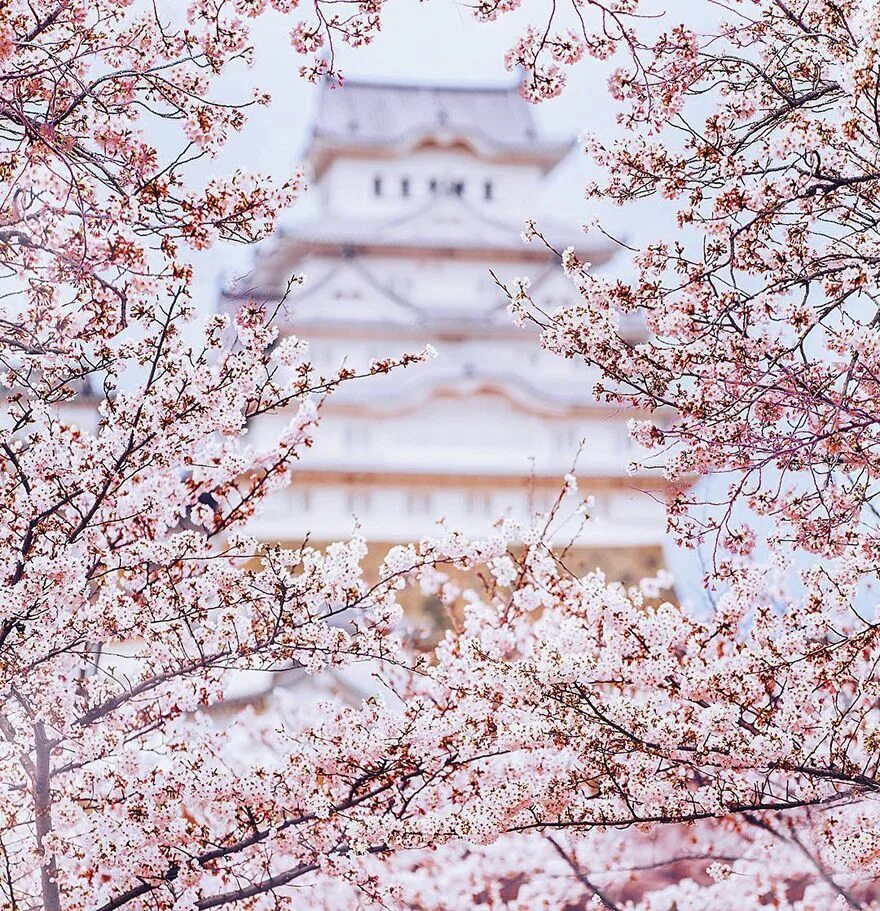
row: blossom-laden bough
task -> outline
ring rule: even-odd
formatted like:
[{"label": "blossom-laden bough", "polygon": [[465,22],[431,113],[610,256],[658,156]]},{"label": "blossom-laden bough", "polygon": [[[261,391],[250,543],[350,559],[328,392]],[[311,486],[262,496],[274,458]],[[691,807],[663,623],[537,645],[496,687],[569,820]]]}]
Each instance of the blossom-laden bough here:
[{"label": "blossom-laden bough", "polygon": [[[749,555],[769,526],[771,541],[826,558],[843,558],[851,575],[875,575],[877,552],[874,498],[877,493],[877,231],[880,124],[877,111],[879,22],[875,4],[810,2],[794,7],[780,1],[729,3],[726,20],[704,35],[677,27],[653,42],[632,45],[639,61],[615,72],[611,88],[624,102],[620,119],[628,134],[615,144],[588,136],[584,144],[607,178],[588,189],[589,196],[623,204],[657,194],[677,207],[678,234],[632,252],[636,279],[626,281],[595,275],[569,251],[563,263],[582,295],[582,304],[550,315],[531,305],[528,288],[511,288],[513,310],[542,324],[546,345],[564,356],[583,356],[603,369],[598,395],[650,410],[675,409],[676,421],[643,422],[633,428],[637,440],[663,454],[657,460],[674,484],[702,476],[727,477],[729,486],[707,503],[698,503],[701,486],[684,492],[670,505],[672,526],[686,543],[709,541],[721,552]],[[637,313],[647,321],[648,338],[635,345],[618,330],[620,314]],[[725,557],[714,568],[723,574],[733,570]],[[745,508],[763,518],[755,524],[745,521]]]},{"label": "blossom-laden bough", "polygon": [[[269,94],[257,90],[252,98],[222,98],[215,84],[223,73],[239,73],[251,61],[250,20],[271,14],[288,23],[291,43],[298,54],[320,55],[299,68],[308,80],[341,81],[336,54],[340,42],[356,47],[369,42],[378,30],[381,1],[311,0],[300,9],[297,0],[243,0],[233,3],[199,0],[178,4],[133,3],[128,0],[65,0],[31,3],[14,0],[0,6],[0,178],[4,190],[0,210],[0,261],[4,276],[21,280],[19,311],[29,309],[32,323],[98,333],[126,323],[132,307],[149,294],[169,294],[189,275],[179,247],[201,249],[219,239],[248,243],[270,233],[278,210],[294,201],[303,184],[299,173],[277,186],[264,177],[241,171],[199,187],[190,185],[187,168],[198,158],[215,153],[231,135],[243,128],[249,106],[269,104]],[[7,344],[32,345],[27,335],[4,322]],[[182,141],[158,140],[165,120],[169,136],[177,130]]]},{"label": "blossom-laden bough", "polygon": [[[682,909],[877,907],[880,837],[876,808],[880,732],[877,625],[859,592],[876,577],[875,464],[877,57],[880,29],[870,4],[731,0],[730,22],[702,35],[677,27],[647,41],[638,3],[575,2],[571,9],[599,16],[599,30],[558,39],[545,21],[507,62],[526,66],[525,94],[539,100],[562,87],[539,67],[545,51],[564,64],[622,49],[630,62],[611,81],[640,137],[592,149],[611,174],[604,193],[621,202],[655,192],[679,201],[681,237],[638,252],[636,283],[597,278],[569,252],[562,259],[585,301],[561,313],[545,314],[522,283],[510,291],[515,316],[540,322],[548,347],[602,366],[605,395],[663,413],[663,421],[634,427],[640,441],[655,446],[676,491],[671,524],[686,543],[713,542],[709,614],[659,601],[656,579],[629,591],[596,573],[577,577],[547,542],[576,492],[572,477],[549,514],[524,527],[503,518],[484,540],[468,541],[451,529],[389,552],[376,580],[363,577],[364,541],[283,549],[250,540],[246,524],[273,491],[288,484],[298,455],[309,445],[323,399],[343,383],[415,364],[429,351],[318,376],[300,339],[278,339],[275,309],[249,304],[230,323],[213,317],[193,343],[190,277],[181,246],[262,238],[302,186],[298,174],[281,187],[239,173],[199,191],[186,183],[186,165],[244,126],[244,112],[212,98],[213,78],[247,53],[247,16],[268,14],[267,3],[195,4],[168,15],[134,4],[64,0],[0,8],[0,250],[8,277],[0,343],[5,397],[0,454],[0,543],[4,558],[0,638],[0,898],[9,910],[336,907]],[[366,662],[381,683],[362,705],[300,706],[297,691],[275,690],[259,708],[230,716],[221,710],[233,673],[301,668],[312,674]],[[377,30],[380,3],[312,2],[307,15],[283,2],[298,52],[340,39],[359,45]],[[399,601],[414,586],[448,606],[451,628],[430,648],[405,625]],[[695,511],[694,477],[730,472],[734,485],[717,509]],[[179,121],[186,139],[170,158],[150,138],[159,119]],[[279,438],[249,447],[248,428],[279,413],[290,419]],[[768,560],[758,530],[739,524],[739,501],[773,520]],[[642,313],[650,335],[636,345],[616,332],[619,313]],[[452,580],[464,571],[484,580],[480,590],[462,592]],[[796,553],[807,553],[798,589],[788,588]],[[480,4],[483,19],[514,4]],[[303,75],[336,70],[332,56]]]}]

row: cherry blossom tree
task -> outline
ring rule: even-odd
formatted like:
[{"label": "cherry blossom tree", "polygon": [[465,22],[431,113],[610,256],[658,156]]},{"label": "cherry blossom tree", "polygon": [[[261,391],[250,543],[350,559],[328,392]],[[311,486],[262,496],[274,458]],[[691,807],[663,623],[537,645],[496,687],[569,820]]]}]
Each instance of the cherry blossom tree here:
[{"label": "cherry blossom tree", "polygon": [[[527,286],[510,289],[517,315],[541,322],[547,345],[565,356],[583,356],[601,367],[605,378],[597,393],[651,411],[674,410],[677,420],[646,422],[634,428],[640,442],[665,454],[657,459],[671,481],[685,488],[671,506],[672,525],[686,541],[712,539],[728,552],[749,555],[758,539],[736,505],[770,519],[776,540],[824,557],[847,556],[855,573],[873,574],[876,567],[874,397],[873,341],[876,335],[875,213],[879,123],[872,99],[878,87],[875,45],[880,27],[873,4],[816,2],[793,7],[781,0],[754,2],[730,2],[729,19],[703,35],[675,25],[649,42],[621,24],[614,42],[630,61],[611,76],[611,91],[622,103],[620,121],[628,135],[613,145],[588,136],[584,144],[608,178],[588,189],[588,196],[625,204],[654,194],[677,204],[678,234],[633,252],[636,281],[600,278],[567,252],[564,265],[582,294],[583,306],[550,315],[531,308]],[[733,486],[707,510],[696,510],[691,478],[728,473]],[[639,21],[638,3],[600,5],[585,1],[574,6],[603,13],[612,22]],[[617,328],[619,313],[643,314],[649,332],[643,344],[631,344]],[[553,51],[548,39],[533,49],[539,56]]]},{"label": "cherry blossom tree", "polygon": [[[609,86],[621,105],[619,142],[586,136],[585,147],[605,175],[586,195],[625,204],[656,195],[677,209],[676,234],[630,252],[635,279],[597,276],[569,250],[562,253],[563,264],[582,296],[578,306],[547,313],[522,280],[508,287],[515,318],[539,324],[545,345],[565,357],[582,357],[603,371],[598,396],[634,406],[653,416],[631,427],[670,482],[669,527],[685,546],[708,549],[707,596],[711,603],[711,642],[718,644],[738,628],[752,657],[762,651],[757,642],[801,642],[787,658],[764,661],[766,708],[800,688],[798,719],[781,723],[784,738],[808,737],[820,753],[839,740],[840,724],[869,739],[878,718],[876,697],[877,467],[876,399],[878,122],[878,14],[875,3],[766,1],[720,3],[717,26],[700,32],[666,19],[647,28],[648,3],[572,3],[575,12],[599,14],[598,32],[583,18],[572,40],[583,52],[625,55]],[[820,875],[837,883],[841,904],[869,908],[876,899],[870,856],[877,826],[870,808],[876,774],[870,740],[858,757],[846,757],[867,781],[846,795],[847,811],[743,813],[725,800],[724,828],[755,824],[802,847]],[[553,60],[561,51],[553,19],[567,6],[560,3],[513,48],[511,59],[527,69],[523,92],[534,101],[559,93],[565,81]],[[830,899],[791,890],[791,878],[777,868],[775,884],[756,903],[827,908]],[[690,705],[711,729],[727,682]],[[741,739],[760,743],[763,727],[735,696]],[[640,314],[646,334],[637,343],[621,331],[620,314]],[[847,852],[862,873],[854,892],[838,875]],[[826,674],[817,665],[833,655],[845,661]],[[687,907],[722,907],[721,901],[703,896]],[[779,769],[768,751],[753,768]],[[832,713],[812,712],[826,698],[836,703]],[[541,243],[540,225],[528,226],[529,238]],[[754,685],[762,675],[755,667],[744,676]],[[820,776],[834,776],[826,753]],[[786,773],[783,803],[795,783]]]},{"label": "cherry blossom tree", "polygon": [[[541,69],[546,53],[563,65],[621,50],[627,62],[611,81],[631,137],[613,148],[588,143],[610,175],[600,192],[621,202],[655,192],[679,203],[681,236],[635,253],[636,282],[598,278],[569,251],[562,262],[584,297],[580,306],[546,314],[523,281],[511,287],[513,315],[540,323],[547,347],[603,368],[602,394],[658,416],[633,428],[671,479],[670,523],[685,543],[712,542],[709,614],[661,600],[665,578],[626,591],[597,572],[577,577],[546,543],[572,510],[590,522],[590,507],[569,476],[551,510],[526,527],[502,519],[483,541],[444,528],[389,553],[373,582],[361,573],[365,541],[283,549],[249,539],[246,525],[310,443],[322,400],[341,384],[413,365],[430,351],[317,375],[303,340],[279,337],[272,308],[249,304],[232,320],[210,317],[194,343],[186,326],[194,313],[185,248],[262,238],[302,187],[298,174],[281,186],[241,173],[193,187],[186,166],[245,125],[245,110],[217,99],[215,77],[248,58],[247,17],[271,13],[264,3],[194,4],[165,18],[146,4],[63,2],[2,6],[0,54],[4,404],[0,453],[0,543],[5,559],[0,637],[0,899],[10,911],[337,907],[699,909],[877,907],[880,835],[875,801],[880,733],[877,626],[856,597],[874,578],[874,201],[880,23],[867,5],[810,0],[795,10],[779,0],[731,2],[731,23],[703,36],[678,26],[648,40],[638,3],[573,3],[599,20],[560,38],[541,20],[508,62],[526,65],[525,95],[546,97],[562,86]],[[382,684],[363,704],[301,705],[283,688],[244,712],[222,707],[237,672],[322,671],[365,662]],[[297,52],[332,51],[303,70],[307,79],[336,73],[332,42],[364,43],[378,29],[379,4],[316,0],[304,11],[281,2]],[[403,621],[400,594],[414,586],[447,606],[451,626],[433,647]],[[732,487],[722,503],[702,505],[694,477],[729,474]],[[289,417],[283,434],[259,448],[248,443],[248,428],[278,413]],[[647,337],[636,345],[616,331],[620,313],[643,313]],[[152,136],[160,119],[182,127],[183,143],[169,154]],[[739,518],[746,508],[773,520],[768,541]],[[482,589],[462,591],[454,579],[462,570],[484,579]],[[484,19],[515,4],[479,4]]]}]

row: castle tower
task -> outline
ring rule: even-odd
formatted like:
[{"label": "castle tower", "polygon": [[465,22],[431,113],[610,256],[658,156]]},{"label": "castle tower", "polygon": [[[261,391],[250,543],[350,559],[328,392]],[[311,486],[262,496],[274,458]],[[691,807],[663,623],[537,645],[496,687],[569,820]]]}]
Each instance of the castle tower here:
[{"label": "castle tower", "polygon": [[[514,327],[490,268],[503,280],[528,274],[536,299],[549,311],[576,299],[554,253],[540,242],[522,243],[524,219],[534,214],[543,179],[571,148],[569,144],[543,141],[515,88],[466,89],[348,82],[339,90],[323,90],[308,156],[321,213],[281,231],[261,248],[251,273],[224,292],[223,307],[235,308],[245,299],[279,300],[291,275],[304,272],[308,280],[284,303],[283,329],[309,340],[312,360],[329,376],[345,358],[351,366],[433,344],[441,355],[428,364],[345,385],[327,401],[315,440],[288,490],[278,493],[253,530],[265,539],[331,541],[350,535],[356,515],[365,534],[376,546],[420,539],[441,516],[451,526],[478,536],[505,512],[523,515],[554,500],[582,439],[586,442],[577,466],[582,492],[595,495],[597,523],[586,530],[580,560],[626,580],[652,574],[659,565],[664,522],[658,478],[626,475],[627,464],[636,454],[627,436],[625,411],[596,403],[590,394],[597,377],[587,366],[542,352],[534,331]],[[557,251],[573,243],[597,269],[611,256],[611,248],[587,248],[580,232],[540,219],[540,227]]]}]

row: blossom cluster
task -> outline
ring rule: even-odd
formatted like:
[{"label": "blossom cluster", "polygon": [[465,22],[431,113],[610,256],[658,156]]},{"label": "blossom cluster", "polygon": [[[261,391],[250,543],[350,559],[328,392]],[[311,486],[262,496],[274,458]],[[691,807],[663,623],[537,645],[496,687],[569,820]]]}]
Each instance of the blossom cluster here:
[{"label": "blossom cluster", "polygon": [[[586,55],[598,60],[608,59],[622,46],[634,49],[639,41],[634,26],[639,17],[639,0],[565,0],[559,3],[553,3],[545,16],[526,28],[505,55],[504,62],[508,71],[520,71],[523,76],[520,86],[522,97],[533,104],[558,96],[566,86],[567,68],[577,63]],[[522,7],[522,0],[480,0],[472,5],[474,15],[479,21],[491,22]],[[538,7],[533,3],[526,3],[527,8]]]}]

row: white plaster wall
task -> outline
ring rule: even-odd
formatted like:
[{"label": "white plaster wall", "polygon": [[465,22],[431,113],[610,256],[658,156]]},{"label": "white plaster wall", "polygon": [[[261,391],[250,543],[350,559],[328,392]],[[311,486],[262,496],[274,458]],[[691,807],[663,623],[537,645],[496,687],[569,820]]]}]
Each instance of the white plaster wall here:
[{"label": "white plaster wall", "polygon": [[[418,402],[399,412],[371,413],[334,412],[329,406],[323,411],[313,447],[303,454],[301,465],[311,469],[342,471],[424,472],[454,476],[458,474],[528,476],[531,472],[562,477],[572,466],[581,439],[585,444],[578,460],[578,473],[585,477],[626,477],[628,462],[640,454],[627,435],[625,424],[614,416],[580,417],[552,417],[521,410],[499,395],[474,395]],[[251,430],[251,442],[258,446],[267,443],[278,434],[286,417],[265,418]]]},{"label": "white plaster wall", "polygon": [[[540,190],[541,173],[539,167],[484,162],[464,152],[431,149],[414,152],[403,159],[378,160],[336,159],[321,178],[320,187],[324,204],[329,212],[354,216],[388,214],[404,210],[417,200],[427,201],[432,198],[428,183],[433,179],[442,183],[460,181],[465,184],[463,198],[472,204],[484,207],[487,213],[521,220],[533,213]],[[484,186],[486,181],[492,181],[492,200],[485,200]],[[377,176],[382,180],[382,191],[378,197],[374,192],[374,180]],[[401,180],[409,179],[409,196],[403,196]]]},{"label": "white plaster wall", "polygon": [[[251,527],[252,532],[264,539],[297,542],[308,535],[315,541],[339,540],[351,534],[357,525],[370,541],[415,541],[437,530],[436,520],[443,519],[446,525],[472,536],[488,535],[495,520],[507,514],[525,521],[538,510],[547,509],[551,495],[548,491],[532,495],[525,491],[506,487],[425,489],[420,485],[393,487],[347,484],[298,484],[295,479],[291,487],[274,495],[265,512]],[[579,546],[635,546],[657,544],[662,540],[663,508],[634,486],[632,491],[597,491],[593,519],[578,537]],[[557,543],[568,543],[580,525],[571,504],[562,510],[553,537]],[[586,480],[580,485],[583,493],[589,493],[589,484]]]}]

